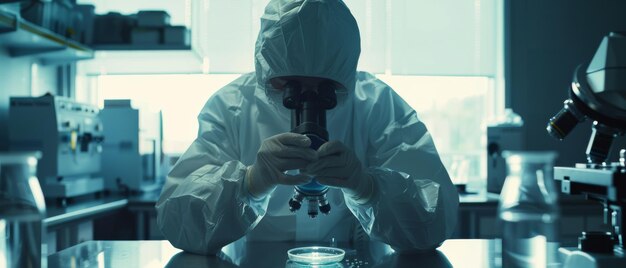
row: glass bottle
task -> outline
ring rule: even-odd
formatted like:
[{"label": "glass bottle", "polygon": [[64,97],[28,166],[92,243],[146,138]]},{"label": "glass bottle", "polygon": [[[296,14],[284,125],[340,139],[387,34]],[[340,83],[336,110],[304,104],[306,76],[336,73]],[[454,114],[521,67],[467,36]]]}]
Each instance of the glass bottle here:
[{"label": "glass bottle", "polygon": [[46,267],[47,252],[45,243],[42,242],[43,222],[45,215],[45,201],[36,174],[37,159],[41,157],[39,152],[33,153],[0,153],[0,266],[9,268],[18,267]]},{"label": "glass bottle", "polygon": [[502,231],[502,261],[503,267],[547,267],[557,263],[558,236],[556,227],[558,223],[559,212],[553,174],[553,166],[556,156],[556,152],[525,152],[505,151],[503,154],[506,159],[507,167],[507,176],[501,194],[498,209],[498,213]]}]

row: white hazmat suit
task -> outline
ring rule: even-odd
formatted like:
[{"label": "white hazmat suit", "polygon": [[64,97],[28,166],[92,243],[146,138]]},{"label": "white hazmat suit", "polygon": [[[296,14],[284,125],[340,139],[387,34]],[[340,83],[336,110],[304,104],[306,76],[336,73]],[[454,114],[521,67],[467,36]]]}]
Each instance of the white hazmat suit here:
[{"label": "white hazmat suit", "polygon": [[[164,236],[177,248],[200,254],[215,254],[225,245],[245,236],[248,241],[328,241],[333,238],[337,241],[354,240],[359,226],[373,239],[378,239],[392,246],[396,251],[405,252],[435,248],[453,233],[457,221],[458,195],[439,157],[430,134],[412,109],[388,86],[371,74],[356,71],[360,48],[360,39],[356,21],[341,0],[276,0],[269,3],[261,20],[261,28],[255,51],[255,72],[243,75],[211,96],[198,117],[199,135],[170,172],[157,204],[157,222]],[[280,185],[267,196],[258,199],[251,196],[244,184],[247,168],[253,164],[262,142],[269,137],[290,131],[290,110],[282,106],[282,93],[272,88],[268,82],[272,77],[303,76],[326,78],[337,82],[343,87],[337,91],[337,106],[327,112],[327,127],[330,140],[338,140],[352,150],[373,180],[373,193],[366,203],[357,202],[336,188],[331,188],[327,195],[332,208],[330,214],[310,219],[306,213],[306,206],[295,214],[289,211],[288,200],[293,194],[293,186]]]}]

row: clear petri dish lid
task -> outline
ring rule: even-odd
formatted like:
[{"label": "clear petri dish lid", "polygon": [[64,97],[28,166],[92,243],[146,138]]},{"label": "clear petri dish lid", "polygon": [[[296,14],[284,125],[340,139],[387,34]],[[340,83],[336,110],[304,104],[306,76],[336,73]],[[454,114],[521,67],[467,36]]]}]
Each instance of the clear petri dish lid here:
[{"label": "clear petri dish lid", "polygon": [[341,249],[331,247],[311,246],[309,247],[301,247],[295,248],[288,250],[288,256],[290,260],[298,263],[307,264],[314,264],[319,265],[336,263],[340,262],[344,259],[345,255],[345,251]]}]

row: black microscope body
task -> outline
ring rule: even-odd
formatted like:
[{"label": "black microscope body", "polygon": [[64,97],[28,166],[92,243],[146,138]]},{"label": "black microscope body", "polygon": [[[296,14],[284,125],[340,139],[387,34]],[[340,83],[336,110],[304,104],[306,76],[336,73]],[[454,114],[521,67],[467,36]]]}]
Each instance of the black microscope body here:
[{"label": "black microscope body", "polygon": [[[337,102],[334,83],[330,81],[324,81],[315,89],[303,89],[300,83],[293,81],[289,81],[286,85],[283,97],[283,105],[287,108],[291,110],[291,132],[305,135],[311,139],[311,143],[310,148],[316,150],[330,138],[326,129],[326,111],[335,107]],[[303,200],[308,201],[308,214],[313,218],[318,215],[318,210],[324,214],[329,214],[331,207],[327,200],[326,195],[328,187],[318,183],[313,177],[312,181],[306,184],[295,186],[294,195],[289,201],[290,210],[294,212],[300,209]]]}]

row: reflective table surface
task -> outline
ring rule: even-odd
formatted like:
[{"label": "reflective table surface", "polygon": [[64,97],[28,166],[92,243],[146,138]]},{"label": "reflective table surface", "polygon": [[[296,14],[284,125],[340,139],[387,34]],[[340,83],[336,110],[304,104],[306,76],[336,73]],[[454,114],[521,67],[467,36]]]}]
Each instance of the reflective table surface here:
[{"label": "reflective table surface", "polygon": [[352,245],[338,243],[334,246],[344,249],[346,253],[345,258],[342,262],[323,266],[309,266],[288,261],[287,251],[294,247],[318,245],[323,246],[332,246],[328,243],[256,242],[248,242],[238,241],[223,248],[217,256],[206,256],[187,253],[175,248],[167,241],[88,241],[53,254],[48,257],[48,267],[202,267],[334,267],[340,268],[374,267],[500,267],[500,243],[493,240],[448,240],[435,251],[425,253],[409,255],[401,255],[396,253],[388,246],[379,242],[368,242]]}]

